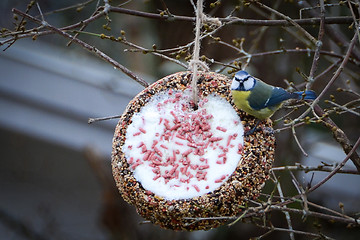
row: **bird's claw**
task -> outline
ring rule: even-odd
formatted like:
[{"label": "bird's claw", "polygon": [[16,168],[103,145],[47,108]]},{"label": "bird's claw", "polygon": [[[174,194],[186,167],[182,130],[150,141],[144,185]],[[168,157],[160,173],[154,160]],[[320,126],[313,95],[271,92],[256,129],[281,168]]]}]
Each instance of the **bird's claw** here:
[{"label": "bird's claw", "polygon": [[252,129],[245,132],[244,134],[245,138],[247,136],[251,136],[249,135],[255,134],[253,133],[263,130],[260,128],[255,127],[253,128]]}]

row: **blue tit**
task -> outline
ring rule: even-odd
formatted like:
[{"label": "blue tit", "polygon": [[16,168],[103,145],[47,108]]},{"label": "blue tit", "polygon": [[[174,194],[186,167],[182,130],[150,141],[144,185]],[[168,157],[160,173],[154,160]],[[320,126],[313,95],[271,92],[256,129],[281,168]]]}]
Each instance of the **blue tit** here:
[{"label": "blue tit", "polygon": [[255,78],[249,74],[245,71],[238,71],[232,81],[231,88],[231,93],[234,100],[236,107],[261,120],[271,117],[281,106],[283,101],[290,99],[307,100],[313,100],[317,97],[314,91],[288,92],[282,88],[269,85],[260,80]]}]

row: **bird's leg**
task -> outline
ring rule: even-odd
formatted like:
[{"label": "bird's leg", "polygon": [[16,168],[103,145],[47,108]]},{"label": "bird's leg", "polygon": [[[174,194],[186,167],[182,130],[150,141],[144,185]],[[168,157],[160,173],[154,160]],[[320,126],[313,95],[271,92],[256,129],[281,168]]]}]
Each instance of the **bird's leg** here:
[{"label": "bird's leg", "polygon": [[244,136],[248,136],[254,134],[256,131],[260,131],[262,129],[258,128],[257,127],[261,121],[259,118],[255,125],[252,129],[245,132],[244,135]]}]

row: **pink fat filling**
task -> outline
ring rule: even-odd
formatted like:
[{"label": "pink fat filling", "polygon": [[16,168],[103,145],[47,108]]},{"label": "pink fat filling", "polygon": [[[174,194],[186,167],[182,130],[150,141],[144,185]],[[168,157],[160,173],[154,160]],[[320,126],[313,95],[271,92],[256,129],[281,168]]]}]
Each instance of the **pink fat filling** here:
[{"label": "pink fat filling", "polygon": [[[170,91],[142,108],[149,106],[148,110],[133,116],[133,123],[128,127],[125,144],[123,149],[129,165],[135,176],[144,186],[153,186],[155,189],[146,189],[168,199],[188,198],[208,192],[221,185],[234,171],[241,157],[243,146],[243,130],[241,122],[234,109],[225,100],[217,96],[201,99],[198,105],[198,110],[194,111],[190,100],[187,94],[182,92]],[[218,110],[217,107],[225,108],[227,103],[228,105],[229,116],[217,116],[227,114],[225,110]],[[214,104],[210,105],[209,100],[220,102]],[[225,123],[218,118],[223,118],[230,123]],[[148,184],[144,182],[153,181],[154,183]],[[157,191],[156,188],[162,189],[165,185],[165,189]],[[231,169],[225,166],[229,164]]]}]

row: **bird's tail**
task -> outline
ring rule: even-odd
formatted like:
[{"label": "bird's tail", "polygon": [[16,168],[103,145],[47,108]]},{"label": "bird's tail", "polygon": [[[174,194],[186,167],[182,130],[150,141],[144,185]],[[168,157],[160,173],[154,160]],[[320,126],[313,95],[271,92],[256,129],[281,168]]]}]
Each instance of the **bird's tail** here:
[{"label": "bird's tail", "polygon": [[316,99],[317,96],[315,92],[311,90],[307,90],[309,91],[305,91],[293,92],[293,97],[296,99],[302,100],[300,99],[308,100],[312,100]]}]

